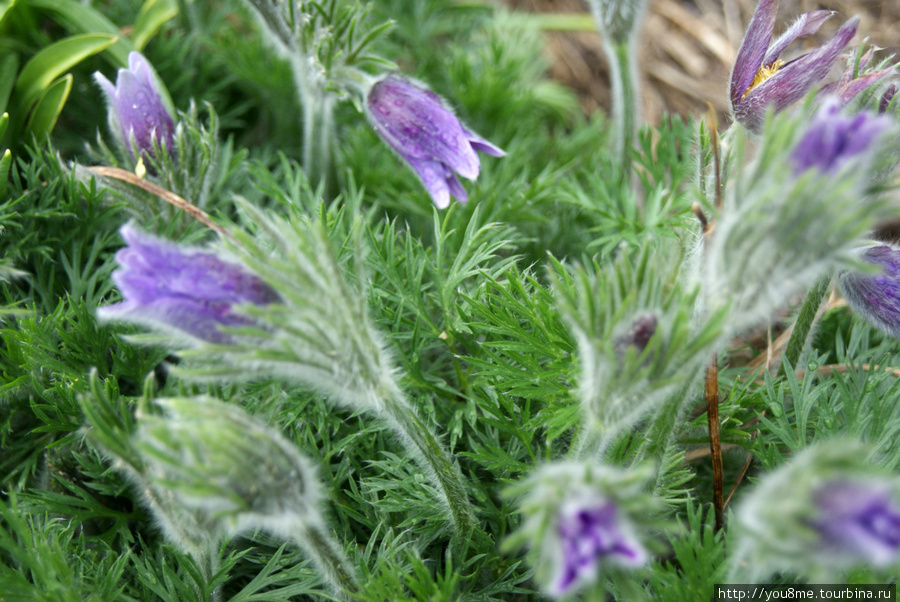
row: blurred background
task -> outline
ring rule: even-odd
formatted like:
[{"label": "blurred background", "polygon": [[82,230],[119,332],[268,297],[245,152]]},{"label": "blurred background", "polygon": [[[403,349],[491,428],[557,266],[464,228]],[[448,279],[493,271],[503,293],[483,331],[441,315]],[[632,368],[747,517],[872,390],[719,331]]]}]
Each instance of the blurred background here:
[{"label": "blurred background", "polygon": [[[694,115],[707,111],[710,103],[720,115],[728,114],[727,87],[732,64],[746,27],[757,5],[757,0],[652,0],[642,27],[640,42],[640,65],[645,122],[657,123],[664,112]],[[599,35],[592,27],[584,0],[504,0],[514,10],[544,15],[547,54],[552,62],[551,76],[575,90],[585,112],[590,113],[600,107],[610,107],[610,95],[606,64]],[[802,12],[825,9],[837,11],[815,37],[795,42],[782,56],[788,60],[813,48],[834,34],[843,22],[854,15],[859,15],[861,20],[857,35],[850,47],[854,47],[867,36],[872,44],[884,49],[878,56],[885,57],[900,51],[900,0],[781,0],[775,35],[779,34]]]}]

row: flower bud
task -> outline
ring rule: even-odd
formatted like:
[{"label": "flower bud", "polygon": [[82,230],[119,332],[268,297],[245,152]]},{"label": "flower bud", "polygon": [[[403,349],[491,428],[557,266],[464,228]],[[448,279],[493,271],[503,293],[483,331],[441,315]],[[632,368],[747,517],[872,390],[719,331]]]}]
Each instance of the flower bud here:
[{"label": "flower bud", "polygon": [[126,225],[120,231],[128,246],[117,253],[116,258],[121,267],[111,276],[125,299],[122,303],[100,308],[97,315],[100,319],[129,322],[183,335],[197,340],[225,344],[232,342],[234,337],[220,328],[252,325],[250,318],[236,312],[234,307],[245,304],[262,305],[279,302],[279,296],[257,276],[242,266],[225,261],[214,253],[176,245],[140,232],[131,225]]},{"label": "flower bud", "polygon": [[893,246],[880,245],[864,249],[861,256],[864,262],[872,264],[880,269],[880,273],[864,273],[858,270],[842,272],[839,279],[841,289],[850,307],[872,324],[896,338],[900,339],[900,249]]},{"label": "flower bud", "polygon": [[451,195],[464,204],[467,200],[467,194],[457,178],[457,174],[474,181],[480,172],[480,163],[476,151],[499,157],[505,154],[502,150],[468,130],[447,107],[438,95],[399,76],[390,75],[376,82],[369,91],[366,98],[367,113],[375,130],[414,170],[425,186],[438,208],[448,207]]},{"label": "flower bud", "polygon": [[137,52],[131,52],[128,57],[129,63],[128,69],[119,69],[115,86],[100,72],[95,72],[94,77],[106,97],[109,108],[109,119],[110,127],[122,147],[126,149],[132,160],[137,160],[134,150],[135,146],[140,154],[153,155],[153,141],[166,145],[171,151],[175,127],[171,116],[163,103],[158,87],[156,74],[143,56]]},{"label": "flower bud", "polygon": [[638,524],[649,520],[655,509],[654,500],[643,488],[650,472],[638,470],[624,471],[603,465],[569,462],[546,465],[523,482],[509,489],[508,494],[522,497],[521,507],[524,518],[521,529],[502,545],[507,550],[527,546],[532,550],[532,559],[536,566],[536,576],[545,592],[554,597],[559,597],[583,590],[595,584],[602,573],[624,569],[630,571],[647,563],[649,555],[639,535]]},{"label": "flower bud", "polygon": [[795,167],[795,173],[799,174],[811,168],[816,168],[831,176],[852,160],[863,160],[878,148],[880,140],[889,132],[895,128],[893,120],[888,116],[863,111],[849,115],[841,112],[841,103],[836,97],[827,99],[811,120],[806,132],[793,151],[792,157]]},{"label": "flower bud", "polygon": [[873,451],[859,442],[832,440],[816,444],[797,454],[786,464],[772,473],[761,478],[755,490],[746,496],[736,512],[736,547],[732,562],[731,582],[753,582],[765,579],[775,573],[787,573],[815,579],[828,578],[833,582],[834,571],[868,565],[877,569],[897,564],[900,555],[900,481],[867,462]]}]

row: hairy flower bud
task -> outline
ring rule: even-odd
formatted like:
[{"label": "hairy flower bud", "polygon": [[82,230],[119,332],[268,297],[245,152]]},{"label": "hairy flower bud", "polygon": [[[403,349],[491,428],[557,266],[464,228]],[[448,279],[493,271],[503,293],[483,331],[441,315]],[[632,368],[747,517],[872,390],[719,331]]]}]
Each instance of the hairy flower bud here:
[{"label": "hairy flower bud", "polygon": [[155,72],[143,56],[137,52],[131,52],[128,57],[129,63],[128,69],[119,69],[115,86],[101,72],[94,72],[95,80],[105,95],[109,108],[109,120],[111,130],[132,159],[136,160],[134,146],[142,154],[153,155],[153,143],[154,139],[160,144],[164,144],[171,149],[175,127],[171,116],[164,105],[159,91]]},{"label": "hairy flower bud", "polygon": [[532,551],[532,559],[536,566],[536,578],[549,596],[560,597],[588,588],[597,582],[601,574],[640,567],[648,561],[649,555],[639,535],[639,525],[650,521],[655,509],[654,498],[643,488],[650,472],[639,470],[624,471],[600,464],[567,462],[545,465],[523,482],[509,489],[508,495],[520,496],[524,520],[521,528],[502,545],[506,550],[528,546]]},{"label": "hairy flower bud", "polygon": [[858,270],[842,272],[839,279],[841,289],[850,306],[869,322],[896,338],[900,339],[900,248],[886,245],[880,245],[867,248],[860,253],[862,260],[880,268],[880,273],[864,273]]},{"label": "hairy flower bud", "polygon": [[894,128],[894,121],[888,116],[863,111],[853,114],[845,114],[841,112],[841,102],[833,97],[827,100],[812,119],[807,130],[793,151],[792,156],[796,172],[801,173],[811,168],[817,168],[823,173],[834,174],[850,161],[864,158],[877,149],[879,141]]},{"label": "hairy flower bud", "polygon": [[772,473],[761,478],[755,489],[745,497],[735,516],[737,523],[734,527],[737,536],[732,563],[730,582],[756,582],[776,573],[785,573],[817,579],[832,578],[835,571],[866,565],[881,569],[897,564],[900,554],[900,481],[867,462],[873,451],[861,443],[843,440],[831,440],[815,444],[793,457],[789,462]]},{"label": "hairy flower bud", "polygon": [[390,75],[376,82],[370,89],[366,98],[367,113],[375,130],[414,170],[439,208],[448,207],[451,195],[464,204],[468,197],[456,174],[475,181],[480,171],[480,164],[476,151],[499,157],[505,154],[502,150],[468,130],[456,117],[438,95],[399,76]]},{"label": "hairy flower bud", "polygon": [[236,312],[234,307],[245,304],[264,305],[280,301],[277,293],[246,268],[223,260],[215,253],[176,245],[142,233],[129,224],[122,228],[121,235],[129,245],[115,255],[121,267],[112,275],[124,298],[122,303],[100,308],[97,315],[100,319],[135,323],[209,342],[226,344],[233,341],[233,336],[220,328],[253,325],[249,318]]}]

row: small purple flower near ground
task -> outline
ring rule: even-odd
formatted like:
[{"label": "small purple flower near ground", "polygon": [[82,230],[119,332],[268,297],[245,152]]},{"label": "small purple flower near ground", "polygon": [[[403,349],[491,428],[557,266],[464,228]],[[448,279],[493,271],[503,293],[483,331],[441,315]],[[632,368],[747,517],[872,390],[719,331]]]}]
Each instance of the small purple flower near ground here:
[{"label": "small purple flower near ground", "polygon": [[476,151],[499,157],[505,154],[502,150],[468,130],[446,106],[438,95],[403,78],[390,75],[373,84],[366,98],[367,112],[376,131],[413,169],[422,181],[438,208],[447,208],[451,195],[464,204],[469,197],[455,174],[474,181],[480,172],[480,163]]},{"label": "small purple flower near ground", "polygon": [[816,168],[827,174],[835,173],[848,162],[870,152],[884,135],[894,129],[894,121],[888,116],[862,111],[855,114],[845,114],[841,112],[841,101],[833,97],[826,101],[811,120],[806,133],[795,148],[792,157],[797,175],[811,168]]},{"label": "small purple flower near ground", "polygon": [[890,246],[881,245],[865,249],[862,254],[862,260],[876,265],[883,270],[880,274],[872,274],[855,271],[844,272],[840,277],[840,285],[844,296],[853,310],[861,315],[871,323],[896,338],[900,339],[900,250]]},{"label": "small purple flower near ground", "polygon": [[562,554],[559,574],[552,585],[552,593],[559,596],[566,594],[575,587],[595,580],[602,564],[607,562],[621,566],[636,567],[645,563],[648,557],[647,553],[622,520],[616,504],[611,501],[597,500],[592,503],[570,502],[560,507],[557,528]]},{"label": "small purple flower near ground", "polygon": [[833,38],[821,47],[787,63],[778,60],[779,55],[796,39],[814,34],[831,15],[831,11],[819,10],[804,14],[776,40],[772,42],[779,0],[761,0],[753,17],[736,58],[730,81],[730,99],[734,119],[755,133],[761,129],[767,107],[772,106],[777,110],[782,110],[797,102],[826,77],[843,49],[855,35],[859,20],[856,16],[844,24]]},{"label": "small purple flower near ground", "polygon": [[121,228],[121,235],[129,245],[115,254],[120,267],[112,276],[125,301],[98,310],[98,317],[103,320],[130,322],[170,332],[175,331],[206,342],[225,344],[233,342],[233,336],[220,330],[220,326],[235,327],[253,325],[250,319],[233,311],[233,306],[247,304],[264,305],[281,301],[278,294],[257,276],[239,265],[223,261],[216,254],[198,249],[182,247],[140,232],[130,225]]},{"label": "small purple flower near ground", "polygon": [[851,563],[862,562],[878,567],[886,567],[896,563],[900,549],[900,505],[893,501],[888,490],[871,484],[837,481],[821,487],[816,493],[814,500],[817,514],[811,525],[819,533],[828,552],[834,554]]},{"label": "small purple flower near ground", "polygon": [[132,137],[140,153],[152,153],[154,136],[160,143],[164,142],[171,151],[175,127],[172,118],[164,106],[158,89],[153,69],[139,52],[131,52],[128,57],[129,69],[119,69],[115,86],[100,72],[95,72],[94,77],[106,97],[109,107],[110,127],[127,150],[132,159],[136,159],[132,146]]}]

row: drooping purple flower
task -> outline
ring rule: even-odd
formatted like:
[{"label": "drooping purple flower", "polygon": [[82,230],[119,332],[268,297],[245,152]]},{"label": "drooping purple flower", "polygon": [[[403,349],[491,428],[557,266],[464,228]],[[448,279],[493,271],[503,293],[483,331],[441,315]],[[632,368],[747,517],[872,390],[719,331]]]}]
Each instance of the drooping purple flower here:
[{"label": "drooping purple flower", "polygon": [[632,322],[627,332],[617,337],[614,342],[614,349],[620,358],[629,347],[633,347],[639,355],[644,350],[657,329],[658,323],[658,319],[656,315],[648,312],[638,315]]},{"label": "drooping purple flower", "polygon": [[816,168],[825,173],[835,173],[848,162],[872,151],[881,138],[894,129],[894,121],[889,116],[863,111],[853,114],[845,114],[841,112],[841,101],[833,97],[825,101],[812,119],[805,134],[793,151],[792,156],[796,174],[801,173],[811,168]]},{"label": "drooping purple flower", "polygon": [[844,296],[851,307],[871,323],[896,338],[900,339],[900,249],[884,245],[867,248],[862,254],[862,259],[881,268],[881,273],[871,274],[858,271],[847,271],[840,275],[840,286]]},{"label": "drooping purple flower", "polygon": [[900,506],[894,501],[886,488],[863,482],[838,481],[829,483],[819,489],[814,496],[816,515],[810,524],[820,535],[825,552],[851,564],[861,562],[884,568],[896,562],[900,551]]},{"label": "drooping purple flower", "polygon": [[94,77],[106,97],[109,108],[109,119],[111,128],[131,157],[135,159],[132,143],[132,138],[140,153],[152,154],[153,148],[152,141],[155,135],[156,140],[167,145],[171,151],[175,127],[172,118],[163,103],[157,85],[155,73],[144,57],[139,52],[131,52],[128,57],[129,63],[128,69],[119,69],[115,86],[100,72],[95,72]]},{"label": "drooping purple flower", "polygon": [[778,60],[779,55],[796,39],[814,34],[831,15],[832,11],[818,10],[804,14],[776,40],[772,42],[779,0],[761,0],[753,17],[736,58],[730,81],[730,99],[733,116],[737,121],[752,131],[757,132],[761,129],[767,107],[772,106],[777,110],[785,109],[801,99],[828,74],[842,50],[855,34],[859,20],[857,16],[846,22],[832,39],[814,51],[786,63]]},{"label": "drooping purple flower", "polygon": [[564,504],[559,510],[557,532],[561,547],[561,559],[559,573],[551,585],[553,595],[562,595],[584,583],[591,582],[595,579],[602,564],[607,563],[628,567],[636,567],[645,563],[649,555],[631,531],[630,526],[623,520],[615,502],[600,499],[589,503],[573,500]]},{"label": "drooping purple flower", "polygon": [[118,251],[116,258],[121,267],[112,276],[124,299],[122,303],[98,309],[98,317],[104,320],[129,322],[167,331],[176,331],[207,342],[228,344],[233,341],[232,335],[222,331],[219,327],[239,327],[253,324],[248,318],[235,312],[233,306],[248,304],[264,305],[281,301],[278,294],[258,277],[240,265],[223,261],[216,254],[198,249],[182,247],[141,232],[127,224],[120,231],[128,246]]},{"label": "drooping purple flower", "polygon": [[367,112],[376,131],[414,170],[425,186],[438,208],[448,207],[451,195],[464,204],[468,197],[456,174],[471,180],[476,179],[481,168],[476,151],[499,157],[505,154],[502,150],[468,130],[446,106],[438,95],[403,78],[391,75],[375,83],[369,91],[366,100]]}]

